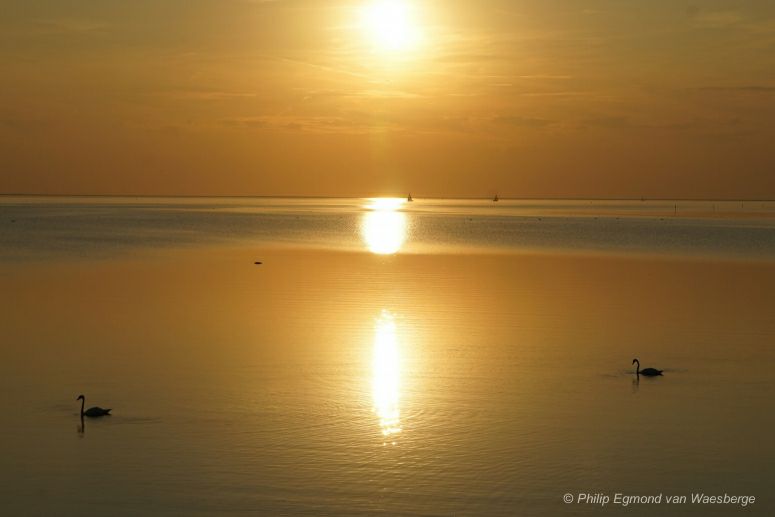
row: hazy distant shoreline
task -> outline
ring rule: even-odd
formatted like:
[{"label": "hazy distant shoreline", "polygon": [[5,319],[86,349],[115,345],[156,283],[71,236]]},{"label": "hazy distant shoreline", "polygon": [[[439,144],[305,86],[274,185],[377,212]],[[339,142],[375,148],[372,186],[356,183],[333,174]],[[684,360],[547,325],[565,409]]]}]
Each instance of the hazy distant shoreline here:
[{"label": "hazy distant shoreline", "polygon": [[[49,194],[27,193],[0,193],[0,198],[116,198],[120,199],[141,198],[166,199],[290,199],[370,199],[383,197],[404,199],[406,195],[396,194],[369,195],[359,196],[325,196],[303,195],[188,195],[162,194]],[[499,196],[499,201],[589,201],[612,202],[620,201],[625,202],[742,202],[775,202],[775,198],[708,198],[636,197],[511,197]],[[492,197],[486,196],[456,197],[430,196],[416,195],[412,197],[415,201],[428,200],[438,200],[492,201]]]}]

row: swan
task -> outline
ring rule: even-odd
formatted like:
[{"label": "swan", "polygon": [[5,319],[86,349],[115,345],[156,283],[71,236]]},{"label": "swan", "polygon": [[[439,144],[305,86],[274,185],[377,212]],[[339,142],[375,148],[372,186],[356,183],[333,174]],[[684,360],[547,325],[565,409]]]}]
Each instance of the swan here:
[{"label": "swan", "polygon": [[636,371],[636,375],[653,376],[661,376],[663,371],[664,370],[659,370],[652,368],[646,368],[640,371],[640,365],[639,361],[636,357],[631,364],[637,364]]},{"label": "swan", "polygon": [[82,404],[80,413],[82,418],[83,416],[92,417],[99,417],[111,414],[110,413],[111,409],[104,409],[100,407],[95,406],[88,409],[84,411],[85,400],[85,396],[82,394],[77,397],[76,401],[77,400],[81,400]]}]

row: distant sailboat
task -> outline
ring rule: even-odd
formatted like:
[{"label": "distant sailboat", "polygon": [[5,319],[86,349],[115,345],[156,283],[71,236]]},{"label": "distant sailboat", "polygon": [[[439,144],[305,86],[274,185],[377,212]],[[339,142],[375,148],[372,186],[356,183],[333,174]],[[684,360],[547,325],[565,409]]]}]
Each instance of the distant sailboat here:
[{"label": "distant sailboat", "polygon": [[413,200],[411,193],[410,192],[407,198],[407,202],[412,202]]},{"label": "distant sailboat", "polygon": [[497,194],[496,194],[493,199],[493,202],[498,202],[499,200],[499,198]]}]

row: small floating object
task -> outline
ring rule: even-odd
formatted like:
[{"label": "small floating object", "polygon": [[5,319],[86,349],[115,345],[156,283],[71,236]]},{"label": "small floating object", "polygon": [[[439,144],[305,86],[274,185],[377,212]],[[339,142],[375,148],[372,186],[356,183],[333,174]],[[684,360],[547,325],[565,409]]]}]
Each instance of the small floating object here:
[{"label": "small floating object", "polygon": [[639,361],[636,357],[631,364],[637,364],[636,369],[636,376],[642,375],[647,376],[662,376],[663,370],[658,370],[654,368],[646,368],[640,371],[640,365]]},{"label": "small floating object", "polygon": [[257,265],[262,265],[262,262],[260,261],[255,261],[254,264]]},{"label": "small floating object", "polygon": [[82,394],[77,397],[76,401],[77,400],[81,400],[82,404],[80,413],[81,417],[87,416],[88,417],[98,417],[105,416],[110,414],[111,409],[104,409],[97,406],[84,410],[85,400],[85,396]]}]

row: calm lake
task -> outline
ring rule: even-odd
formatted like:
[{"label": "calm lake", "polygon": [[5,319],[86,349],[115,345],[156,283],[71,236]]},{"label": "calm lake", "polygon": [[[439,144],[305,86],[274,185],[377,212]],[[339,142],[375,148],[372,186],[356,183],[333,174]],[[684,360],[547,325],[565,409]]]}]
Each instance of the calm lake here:
[{"label": "calm lake", "polygon": [[[4,196],[0,200],[0,515],[534,515],[774,515],[775,466],[775,202],[422,200],[227,198],[61,198]],[[691,494],[755,496],[754,504],[692,504]],[[112,408],[112,416],[80,422],[78,394],[86,395],[86,405]],[[663,496],[662,503],[615,505],[614,494]],[[636,377],[632,359],[665,371],[660,378]],[[608,505],[576,502],[580,493],[609,495]],[[671,506],[664,498],[684,494],[690,502]]]}]

